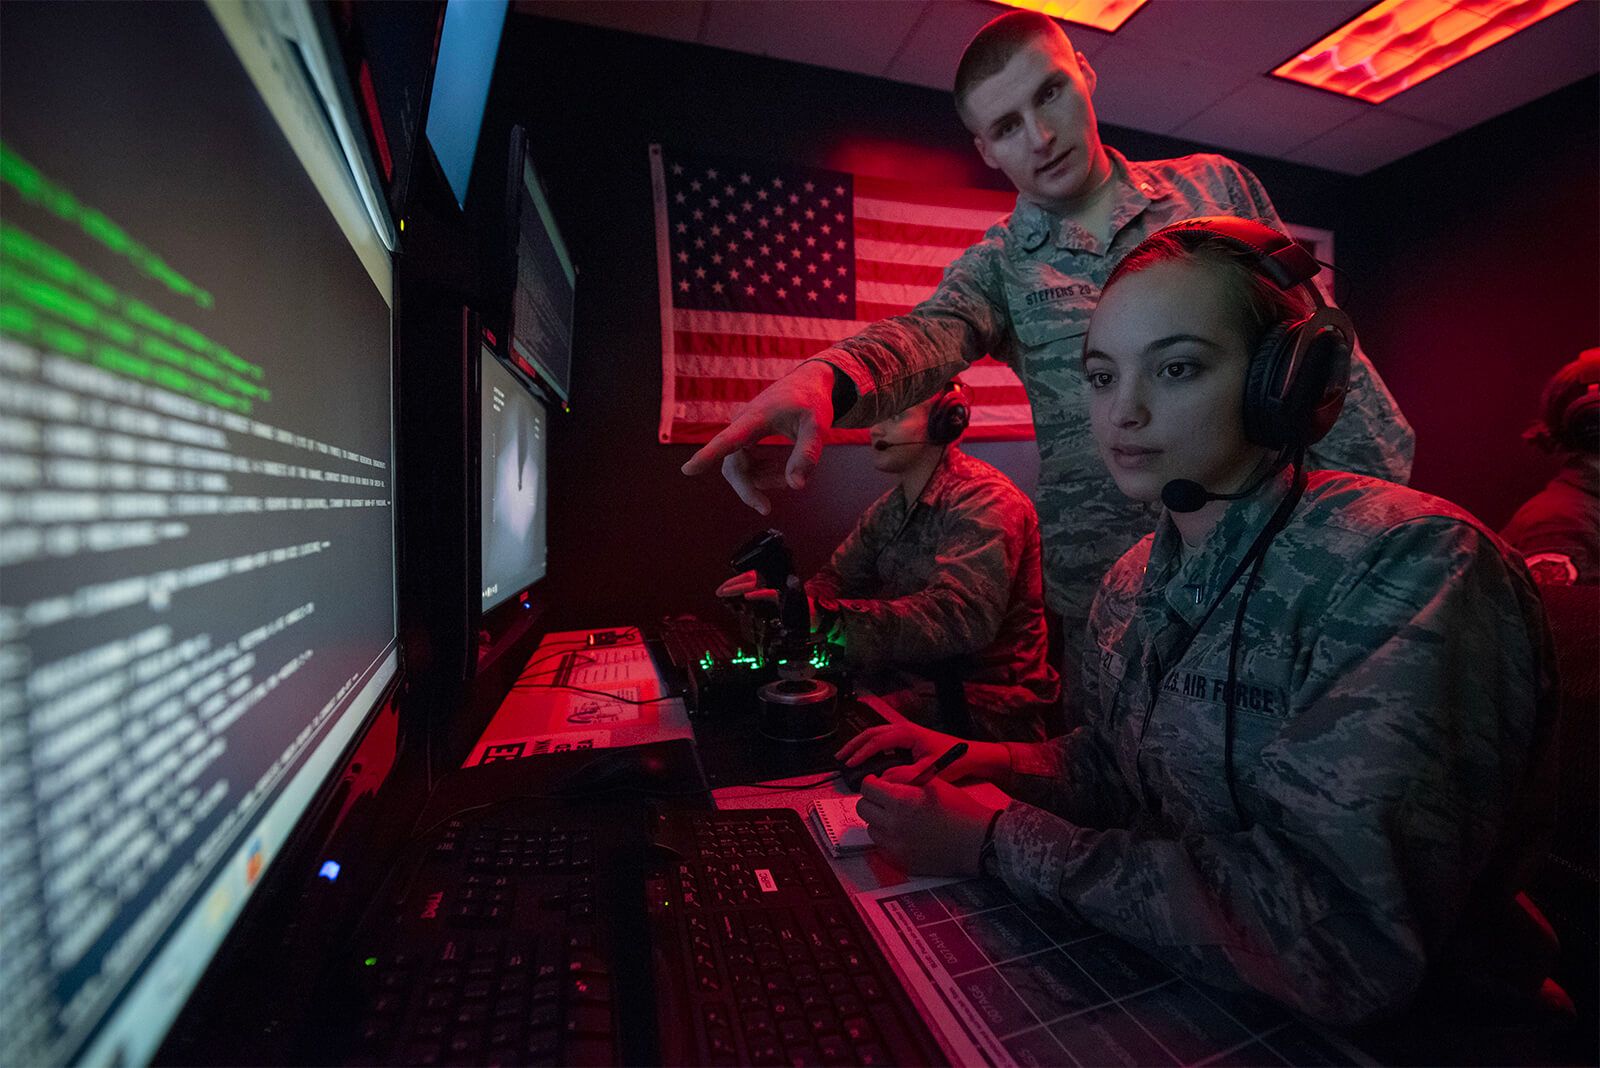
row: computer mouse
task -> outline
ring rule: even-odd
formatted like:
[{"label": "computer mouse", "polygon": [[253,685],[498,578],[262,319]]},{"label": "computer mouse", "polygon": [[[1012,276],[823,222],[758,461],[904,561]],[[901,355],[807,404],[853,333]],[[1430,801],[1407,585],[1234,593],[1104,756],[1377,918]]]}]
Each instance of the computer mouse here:
[{"label": "computer mouse", "polygon": [[682,788],[682,783],[676,782],[671,763],[659,753],[622,748],[598,755],[555,786],[552,792],[570,798],[625,794],[658,795],[674,793]]},{"label": "computer mouse", "polygon": [[890,768],[914,762],[914,756],[911,750],[904,748],[895,748],[877,753],[855,766],[848,766],[839,761],[840,780],[846,789],[853,793],[859,793],[862,782],[867,775],[881,775]]}]

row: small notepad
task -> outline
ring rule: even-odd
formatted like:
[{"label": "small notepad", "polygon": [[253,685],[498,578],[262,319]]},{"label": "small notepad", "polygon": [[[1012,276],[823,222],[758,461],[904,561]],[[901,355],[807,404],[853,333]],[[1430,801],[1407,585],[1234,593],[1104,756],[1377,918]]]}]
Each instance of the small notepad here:
[{"label": "small notepad", "polygon": [[819,839],[832,856],[836,858],[870,849],[873,845],[866,822],[857,814],[857,796],[842,796],[814,800],[809,807],[809,814],[817,830]]}]

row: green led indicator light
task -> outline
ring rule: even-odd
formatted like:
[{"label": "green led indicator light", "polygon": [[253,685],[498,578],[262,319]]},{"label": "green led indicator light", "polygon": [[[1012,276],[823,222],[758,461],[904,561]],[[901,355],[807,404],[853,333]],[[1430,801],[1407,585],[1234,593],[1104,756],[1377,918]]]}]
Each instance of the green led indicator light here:
[{"label": "green led indicator light", "polygon": [[377,962],[377,958],[373,957],[365,958],[364,964],[369,967],[375,966]]}]

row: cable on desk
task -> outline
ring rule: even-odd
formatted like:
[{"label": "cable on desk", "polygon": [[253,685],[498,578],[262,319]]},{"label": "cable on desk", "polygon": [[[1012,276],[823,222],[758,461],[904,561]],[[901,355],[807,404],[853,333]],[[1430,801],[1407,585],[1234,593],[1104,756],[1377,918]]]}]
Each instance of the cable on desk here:
[{"label": "cable on desk", "polygon": [[658,702],[676,700],[682,697],[682,694],[665,694],[651,698],[637,699],[627,699],[607,691],[554,683],[523,683],[519,682],[511,687],[512,690],[535,690],[540,689],[573,691],[608,698],[617,702],[632,705],[642,705]]},{"label": "cable on desk", "polygon": [[[801,792],[820,788],[842,778],[843,772],[834,772],[813,781],[804,783],[785,783],[774,780],[765,782],[738,784],[738,786],[723,788],[729,790],[737,789],[741,787],[759,791],[786,792]],[[756,796],[753,794],[734,794],[730,793],[724,796],[735,797]]]},{"label": "cable on desk", "polygon": [[[567,657],[573,654],[575,648],[563,648],[558,651],[550,653],[525,665],[523,671],[518,677],[517,681],[521,682],[532,674],[534,668],[552,659],[559,659]],[[582,662],[586,664],[598,663],[592,658],[582,656]]]}]

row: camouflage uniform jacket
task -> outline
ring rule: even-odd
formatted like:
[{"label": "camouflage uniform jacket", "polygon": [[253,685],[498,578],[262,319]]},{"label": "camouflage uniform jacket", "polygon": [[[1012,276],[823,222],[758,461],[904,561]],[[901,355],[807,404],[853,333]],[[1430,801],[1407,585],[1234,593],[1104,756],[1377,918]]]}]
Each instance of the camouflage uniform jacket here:
[{"label": "camouflage uniform jacket", "polygon": [[1592,454],[1573,453],[1567,458],[1561,471],[1538,493],[1519,508],[1501,535],[1522,553],[1540,583],[1593,585],[1600,582],[1600,477]]},{"label": "camouflage uniform jacket", "polygon": [[[1555,693],[1548,629],[1527,569],[1490,531],[1450,503],[1384,482],[1336,472],[1315,472],[1287,525],[1267,549],[1238,641],[1234,770],[1242,820],[1231,801],[1224,770],[1224,694],[1233,627],[1244,578],[1218,595],[1288,483],[1229,508],[1204,547],[1185,561],[1171,518],[1130,550],[1106,577],[1089,624],[1099,659],[1085,666],[1085,726],[1047,743],[1011,746],[1013,802],[996,825],[997,856],[1007,886],[1028,900],[1062,904],[1205,982],[1262,993],[1335,1027],[1380,1021],[1428,988],[1536,991],[1549,962],[1516,899],[1553,821]],[[1514,961],[1538,972],[1531,980],[1493,973]]]},{"label": "camouflage uniform jacket", "polygon": [[[917,669],[955,658],[976,736],[1004,740],[1043,740],[1043,713],[1059,699],[1058,675],[1049,662],[1043,608],[1038,521],[1031,501],[1002,472],[951,445],[915,501],[908,505],[898,485],[872,504],[823,568],[805,586],[823,611],[837,612],[847,663],[870,674],[862,681],[894,705],[893,691],[916,687]],[[900,709],[913,718],[924,718],[910,706]],[[919,688],[931,696],[931,683]]]},{"label": "camouflage uniform jacket", "polygon": [[[1109,566],[1156,522],[1157,509],[1122,496],[1098,459],[1090,433],[1080,353],[1089,317],[1112,267],[1147,235],[1170,223],[1201,215],[1229,214],[1283,227],[1262,185],[1247,169],[1219,155],[1196,155],[1165,161],[1131,162],[1109,149],[1118,182],[1109,241],[1020,198],[1015,209],[949,265],[935,294],[905,315],[880,321],[817,356],[849,375],[859,400],[836,420],[837,426],[866,427],[931,395],[944,381],[986,353],[1015,369],[1029,396],[1040,455],[1036,502],[1043,538],[1047,602],[1062,616],[1074,655],[1094,592]],[[1335,428],[1310,454],[1310,466],[1352,471],[1403,483],[1410,476],[1412,430],[1366,356],[1358,351],[1344,413]]]}]

